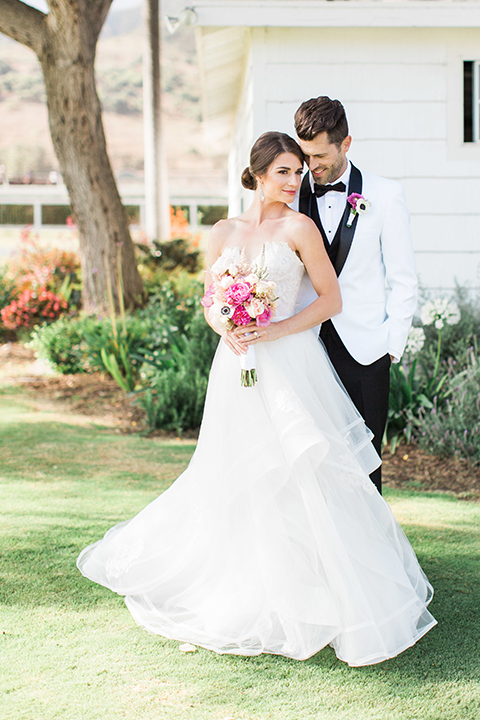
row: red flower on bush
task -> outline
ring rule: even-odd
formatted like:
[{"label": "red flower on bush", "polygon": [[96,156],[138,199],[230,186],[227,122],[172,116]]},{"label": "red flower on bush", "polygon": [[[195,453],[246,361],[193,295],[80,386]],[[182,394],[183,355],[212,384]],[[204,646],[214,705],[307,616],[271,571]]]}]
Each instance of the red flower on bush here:
[{"label": "red flower on bush", "polygon": [[1,310],[1,315],[2,321],[6,328],[15,330],[21,327],[31,327],[40,322],[57,319],[68,306],[66,300],[60,295],[58,295],[44,287],[35,290],[31,289],[26,289],[12,302]]},{"label": "red flower on bush", "polygon": [[39,244],[38,237],[32,234],[31,227],[27,226],[21,233],[21,251],[19,256],[8,262],[8,276],[14,280],[17,292],[20,293],[28,289],[34,289],[38,292],[45,288],[54,292],[58,291],[66,275],[73,275],[79,272],[79,261],[77,255],[73,252],[55,248],[43,247]]}]

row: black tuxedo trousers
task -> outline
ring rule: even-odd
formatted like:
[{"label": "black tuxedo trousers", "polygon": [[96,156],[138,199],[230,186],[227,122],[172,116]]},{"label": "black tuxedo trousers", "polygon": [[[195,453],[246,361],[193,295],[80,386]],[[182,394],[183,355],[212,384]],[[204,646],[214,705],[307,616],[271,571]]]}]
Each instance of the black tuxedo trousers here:
[{"label": "black tuxedo trousers", "polygon": [[[381,455],[381,445],[386,423],[388,410],[391,360],[388,354],[368,365],[361,365],[349,353],[330,320],[322,324],[320,335],[330,359],[339,377],[353,402],[364,419],[366,424],[374,434],[372,442],[378,454]],[[369,476],[381,494],[381,466]]]}]

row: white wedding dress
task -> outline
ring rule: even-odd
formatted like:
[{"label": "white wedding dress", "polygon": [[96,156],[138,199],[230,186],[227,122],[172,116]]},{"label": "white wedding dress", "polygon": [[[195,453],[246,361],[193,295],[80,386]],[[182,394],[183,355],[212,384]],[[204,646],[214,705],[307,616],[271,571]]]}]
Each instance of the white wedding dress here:
[{"label": "white wedding dress", "polygon": [[[212,366],[199,442],[188,468],[171,487],[131,520],[112,527],[103,539],[81,552],[77,567],[87,577],[125,596],[125,601],[137,623],[153,633],[223,653],[246,655],[272,653],[305,660],[330,643],[339,658],[353,666],[372,664],[391,658],[413,644],[436,623],[427,608],[433,592],[403,531],[367,476],[379,463],[363,421],[337,379],[324,350],[311,330],[256,346],[257,386],[241,388],[239,359],[220,341]],[[287,244],[274,242],[266,244],[267,277],[277,283],[278,304],[275,321],[292,314],[304,269],[303,264]],[[238,249],[227,249],[218,260],[219,265],[238,257]]]}]

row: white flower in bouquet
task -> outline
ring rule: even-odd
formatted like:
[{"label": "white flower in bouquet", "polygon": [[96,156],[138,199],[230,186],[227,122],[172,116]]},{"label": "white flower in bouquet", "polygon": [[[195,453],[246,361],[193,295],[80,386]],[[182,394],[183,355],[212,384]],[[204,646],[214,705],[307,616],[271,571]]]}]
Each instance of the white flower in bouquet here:
[{"label": "white flower in bouquet", "polygon": [[245,282],[248,282],[252,287],[256,285],[259,281],[259,277],[256,273],[252,273],[245,277]]},{"label": "white flower in bouquet", "polygon": [[259,298],[253,298],[245,307],[246,311],[247,311],[251,318],[255,318],[262,314],[265,310],[265,304]]},{"label": "white flower in bouquet", "polygon": [[227,326],[233,314],[234,310],[232,306],[224,302],[215,299],[210,309],[211,313],[211,317],[216,318],[220,323]]},{"label": "white flower in bouquet", "polygon": [[432,301],[427,301],[423,306],[420,313],[421,322],[425,325],[429,325],[433,324],[439,330],[443,328],[445,324],[454,325],[458,323],[460,319],[460,313],[457,303],[446,298],[438,298]]},{"label": "white flower in bouquet", "polygon": [[425,333],[423,328],[411,327],[408,336],[405,351],[411,354],[417,354],[422,349],[425,342]]},{"label": "white flower in bouquet", "polygon": [[257,283],[256,290],[256,294],[263,297],[267,298],[271,301],[275,300],[276,298],[275,292],[276,284],[273,282],[261,280]]},{"label": "white flower in bouquet", "polygon": [[230,263],[228,267],[228,271],[231,276],[235,277],[239,274],[240,270],[240,266],[237,263],[233,262],[234,263]]},{"label": "white flower in bouquet", "polygon": [[227,255],[220,255],[211,268],[212,272],[217,275],[222,275],[227,272],[231,263],[231,259],[228,258]]},{"label": "white flower in bouquet", "polygon": [[235,282],[235,278],[229,275],[225,275],[221,280],[220,283],[221,289],[222,287],[225,291],[231,285]]}]

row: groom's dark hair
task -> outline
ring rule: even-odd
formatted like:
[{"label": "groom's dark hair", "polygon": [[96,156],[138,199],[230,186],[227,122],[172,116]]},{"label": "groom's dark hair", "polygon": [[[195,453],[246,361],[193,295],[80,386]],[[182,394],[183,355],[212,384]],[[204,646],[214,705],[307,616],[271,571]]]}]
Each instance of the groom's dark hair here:
[{"label": "groom's dark hair", "polygon": [[349,133],[348,124],[343,105],[337,100],[333,100],[326,96],[319,96],[321,97],[311,99],[302,103],[296,112],[295,117],[295,129],[298,136],[301,140],[308,141],[312,140],[322,132],[326,132],[330,143],[335,144],[338,148]]}]

